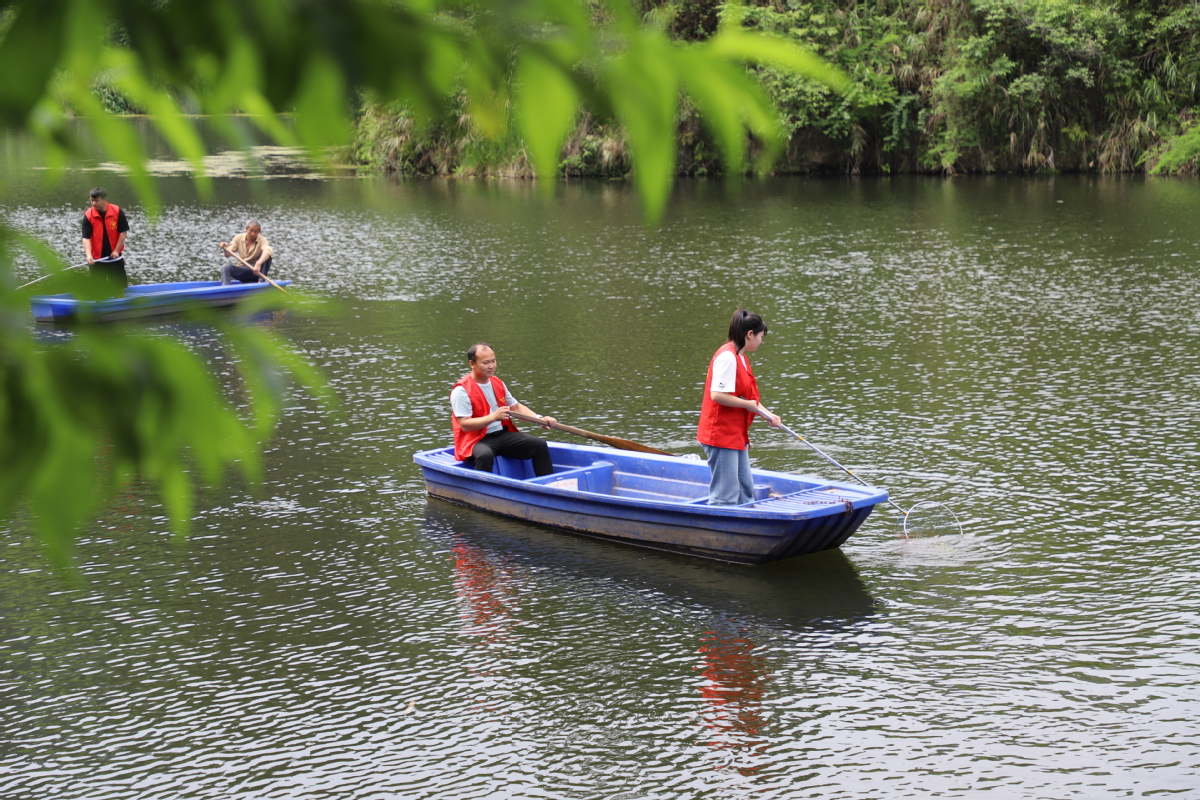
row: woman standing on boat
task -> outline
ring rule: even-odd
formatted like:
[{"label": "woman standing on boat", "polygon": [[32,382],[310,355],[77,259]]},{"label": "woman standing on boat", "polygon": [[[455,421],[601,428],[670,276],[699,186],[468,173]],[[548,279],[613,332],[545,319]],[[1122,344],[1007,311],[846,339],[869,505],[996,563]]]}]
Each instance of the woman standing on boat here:
[{"label": "woman standing on boat", "polygon": [[697,437],[707,456],[711,472],[709,505],[736,505],[753,501],[753,483],[749,453],[749,427],[759,412],[768,418],[772,427],[781,427],[782,421],[761,404],[756,380],[747,357],[761,345],[769,329],[759,315],[739,308],[731,319],[727,343],[718,349],[711,360],[707,374]]}]

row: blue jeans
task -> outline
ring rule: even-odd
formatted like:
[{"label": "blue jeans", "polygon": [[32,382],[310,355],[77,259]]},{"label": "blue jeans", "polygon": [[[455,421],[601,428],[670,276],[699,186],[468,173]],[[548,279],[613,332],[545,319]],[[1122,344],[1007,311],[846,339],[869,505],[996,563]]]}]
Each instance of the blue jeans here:
[{"label": "blue jeans", "polygon": [[753,480],[748,450],[743,449],[739,450],[706,445],[701,445],[707,456],[711,474],[709,493],[709,505],[738,505],[751,502],[753,498]]}]

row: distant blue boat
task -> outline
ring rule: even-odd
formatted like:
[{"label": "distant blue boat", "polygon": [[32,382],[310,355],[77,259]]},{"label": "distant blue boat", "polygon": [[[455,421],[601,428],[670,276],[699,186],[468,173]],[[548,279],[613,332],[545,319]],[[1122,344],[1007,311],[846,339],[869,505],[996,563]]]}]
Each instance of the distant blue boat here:
[{"label": "distant blue boat", "polygon": [[670,456],[549,442],[554,474],[534,478],[530,462],[497,457],[494,473],[481,473],[454,460],[453,447],[417,452],[413,458],[422,470],[429,495],[515,518],[627,544],[729,562],[756,564],[837,548],[857,530],[876,505],[889,499],[885,490],[807,476],[755,469],[755,501],[739,506],[707,506],[709,469],[706,463]]},{"label": "distant blue boat", "polygon": [[[127,286],[124,296],[105,300],[79,300],[69,294],[37,295],[30,298],[32,313],[37,322],[65,322],[81,317],[99,321],[110,321],[148,317],[177,313],[188,308],[232,306],[248,296],[261,292],[279,292],[268,282],[223,285],[218,281],[192,281]],[[291,281],[276,281],[281,286],[291,285]]]}]

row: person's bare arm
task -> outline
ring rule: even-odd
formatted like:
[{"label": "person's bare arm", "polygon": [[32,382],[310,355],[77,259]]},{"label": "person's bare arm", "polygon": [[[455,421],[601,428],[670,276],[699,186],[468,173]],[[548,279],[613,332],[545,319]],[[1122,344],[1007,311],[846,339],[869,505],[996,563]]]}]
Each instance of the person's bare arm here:
[{"label": "person's bare arm", "polygon": [[778,428],[782,426],[782,420],[763,406],[760,402],[739,397],[730,393],[712,390],[709,395],[713,401],[723,406],[746,409],[767,419],[771,426]]},{"label": "person's bare arm", "polygon": [[539,418],[540,423],[543,427],[547,427],[557,421],[553,417],[545,416],[537,414],[520,402],[518,402],[510,408],[519,413]]},{"label": "person's bare arm", "polygon": [[460,426],[463,430],[472,431],[485,428],[493,422],[505,420],[509,418],[508,413],[508,406],[499,406],[495,411],[487,415],[475,417],[459,417],[458,420]]},{"label": "person's bare arm", "polygon": [[273,253],[273,250],[269,244],[265,244],[259,257],[253,265],[253,269],[258,272],[262,264],[272,257]]}]

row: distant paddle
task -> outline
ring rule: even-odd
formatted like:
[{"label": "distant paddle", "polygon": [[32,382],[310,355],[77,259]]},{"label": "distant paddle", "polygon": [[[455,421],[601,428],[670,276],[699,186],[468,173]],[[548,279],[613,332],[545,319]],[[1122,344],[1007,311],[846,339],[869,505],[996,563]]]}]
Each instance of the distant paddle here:
[{"label": "distant paddle", "polygon": [[[557,422],[553,422],[545,426],[560,430],[579,436],[601,442],[617,449],[664,455],[676,455],[671,453],[653,448],[633,441],[616,437],[612,437],[594,433]],[[510,416],[515,419],[540,425],[544,424],[539,418],[510,410]]]},{"label": "distant paddle", "polygon": [[[219,249],[228,252],[240,261],[240,262],[253,271],[253,266],[239,255],[236,252],[222,248],[218,245]],[[262,278],[286,294],[291,294],[287,290],[271,279],[264,273],[259,273]]]}]

